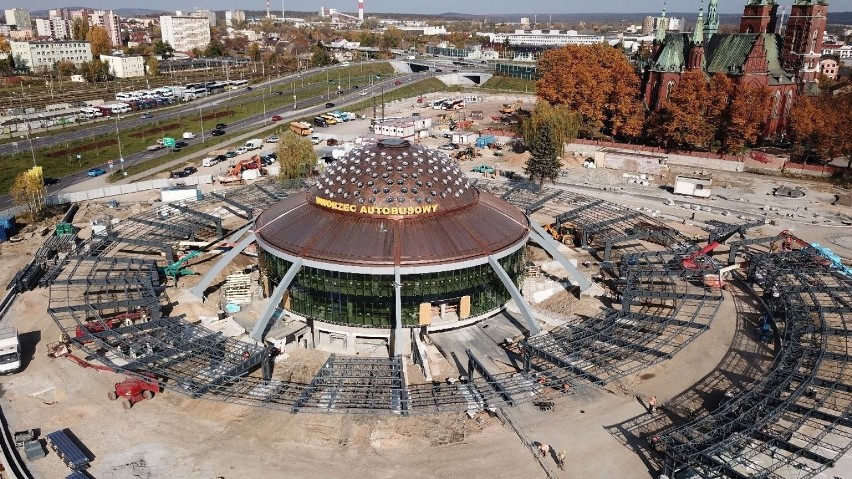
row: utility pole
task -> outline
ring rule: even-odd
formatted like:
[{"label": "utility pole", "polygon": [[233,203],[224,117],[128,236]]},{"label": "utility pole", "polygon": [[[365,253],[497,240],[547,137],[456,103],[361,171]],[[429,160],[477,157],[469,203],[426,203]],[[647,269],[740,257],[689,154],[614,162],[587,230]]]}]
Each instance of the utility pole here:
[{"label": "utility pole", "polygon": [[200,104],[199,107],[199,117],[200,127],[201,131],[202,143],[205,142],[204,130],[203,123],[203,119],[202,108]]},{"label": "utility pole", "polygon": [[120,140],[119,121],[119,115],[116,115],[116,122],[115,124],[117,140],[119,152],[119,159],[121,164],[121,168],[123,172],[123,162],[124,164],[122,149]]}]

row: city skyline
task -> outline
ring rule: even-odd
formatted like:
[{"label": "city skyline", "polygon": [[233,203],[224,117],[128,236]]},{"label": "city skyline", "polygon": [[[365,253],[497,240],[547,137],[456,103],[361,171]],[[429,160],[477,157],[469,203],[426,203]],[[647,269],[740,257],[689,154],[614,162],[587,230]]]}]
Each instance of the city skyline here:
[{"label": "city skyline", "polygon": [[[425,4],[408,5],[401,10],[399,2],[391,0],[367,0],[366,5],[366,12],[429,14],[450,13],[462,13],[484,15],[492,14],[499,15],[515,14],[519,15],[590,13],[651,13],[660,11],[663,6],[663,0],[642,0],[633,2],[633,7],[625,10],[623,0],[599,0],[595,2],[569,5],[563,0],[537,0],[535,8],[528,8],[524,11],[518,8],[517,2],[508,0],[477,1],[460,3],[452,0],[434,0]],[[140,8],[139,3],[131,0],[100,0],[73,2],[50,0],[30,0],[24,5],[10,5],[4,8],[26,8],[32,11],[66,7],[83,6],[97,9]],[[336,8],[343,11],[353,12],[357,10],[357,0],[301,1],[286,0],[283,5],[286,10],[305,11],[318,11],[320,7]],[[220,10],[234,9],[234,3],[228,0],[179,0],[170,4],[172,9],[181,10],[207,9]],[[671,12],[688,12],[697,11],[702,4],[699,0],[666,0],[666,9]],[[721,0],[720,5],[720,13],[741,13],[745,0]],[[832,12],[852,11],[852,0],[832,0],[829,8]],[[238,9],[260,11],[266,9],[264,0],[254,0],[250,2],[241,2]],[[282,5],[280,1],[270,0],[270,8],[274,11],[280,12]],[[789,6],[793,0],[780,1],[782,6]],[[487,5],[488,11],[482,11]]]}]

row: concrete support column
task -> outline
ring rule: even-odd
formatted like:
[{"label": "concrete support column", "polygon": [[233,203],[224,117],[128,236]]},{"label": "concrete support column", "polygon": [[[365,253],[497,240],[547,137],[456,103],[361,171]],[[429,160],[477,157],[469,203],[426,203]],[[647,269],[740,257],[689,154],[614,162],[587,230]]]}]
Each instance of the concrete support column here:
[{"label": "concrete support column", "polygon": [[405,349],[405,339],[402,326],[402,313],[401,290],[402,286],[401,277],[401,273],[399,265],[396,265],[394,269],[394,287],[395,301],[393,341],[391,356],[397,355],[401,355]]},{"label": "concrete support column", "polygon": [[[217,262],[199,281],[197,285],[190,289],[191,294],[202,300],[205,291],[220,272],[224,270],[233,259],[248,247],[248,245],[256,240],[255,234],[252,231],[248,236],[237,244],[229,251],[220,258]],[[250,226],[248,226],[231,236],[237,238],[249,230]]]},{"label": "concrete support column", "polygon": [[252,330],[250,336],[257,341],[262,341],[265,332],[269,322],[282,300],[285,293],[301,268],[304,261],[300,258],[293,263],[285,274],[280,283],[277,285],[269,299],[269,303],[259,318],[255,326]]},{"label": "concrete support column", "polygon": [[498,260],[489,255],[488,260],[490,265],[497,275],[514,300],[527,324],[530,336],[540,333],[540,329],[532,314],[531,309],[526,301]]}]

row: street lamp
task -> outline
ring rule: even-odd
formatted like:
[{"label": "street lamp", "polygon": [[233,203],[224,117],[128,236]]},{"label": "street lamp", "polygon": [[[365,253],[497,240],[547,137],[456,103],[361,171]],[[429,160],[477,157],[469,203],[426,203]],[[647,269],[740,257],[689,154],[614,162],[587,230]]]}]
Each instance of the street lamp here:
[{"label": "street lamp", "polygon": [[117,140],[119,152],[119,160],[121,164],[121,168],[123,172],[124,171],[124,167],[123,166],[124,162],[121,144],[120,140],[119,121],[119,115],[116,115],[116,122],[115,124]]},{"label": "street lamp", "polygon": [[205,142],[203,123],[202,107],[203,106],[199,105],[199,118],[201,133],[202,143]]}]

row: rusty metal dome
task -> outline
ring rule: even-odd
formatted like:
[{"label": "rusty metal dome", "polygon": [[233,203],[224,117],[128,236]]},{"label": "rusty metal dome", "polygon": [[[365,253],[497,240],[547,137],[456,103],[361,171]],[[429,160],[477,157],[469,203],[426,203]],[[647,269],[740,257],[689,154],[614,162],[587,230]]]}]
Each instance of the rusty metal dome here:
[{"label": "rusty metal dome", "polygon": [[292,195],[271,206],[257,218],[255,230],[259,245],[266,251],[288,259],[299,258],[315,262],[375,268],[448,264],[472,260],[480,261],[490,255],[515,250],[525,243],[529,233],[529,222],[521,211],[501,199],[473,187],[455,162],[441,152],[415,145],[405,140],[385,139],[374,145],[359,147],[349,152],[328,169],[306,195]]},{"label": "rusty metal dome", "polygon": [[470,186],[467,177],[445,153],[410,144],[409,140],[393,139],[384,139],[373,145],[356,148],[331,166],[319,179],[316,185],[308,194],[309,200],[320,206],[337,209],[347,206],[354,206],[358,212],[382,216],[439,214],[472,204],[477,200],[478,192]]}]

